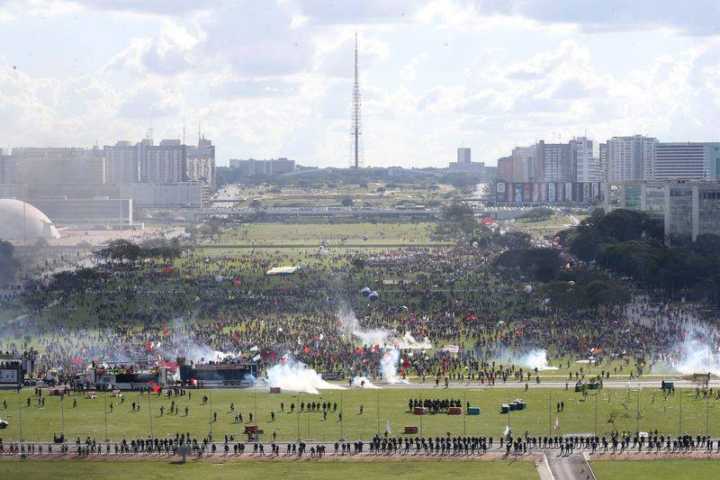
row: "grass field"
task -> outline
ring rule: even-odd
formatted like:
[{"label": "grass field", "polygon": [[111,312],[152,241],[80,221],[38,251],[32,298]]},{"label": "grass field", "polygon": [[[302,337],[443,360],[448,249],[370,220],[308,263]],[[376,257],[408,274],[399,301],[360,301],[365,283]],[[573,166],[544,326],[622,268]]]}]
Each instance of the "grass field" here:
[{"label": "grass field", "polygon": [[541,238],[546,236],[553,235],[560,231],[568,228],[585,219],[587,215],[577,214],[573,215],[567,214],[558,214],[546,219],[539,221],[532,221],[523,219],[519,219],[512,223],[507,225],[510,229],[525,232],[537,238]]},{"label": "grass field", "polygon": [[249,245],[254,244],[283,244],[320,245],[323,241],[328,245],[341,245],[345,243],[374,245],[372,244],[422,244],[431,242],[431,235],[434,224],[424,223],[318,223],[316,224],[249,224],[227,230],[222,233],[217,243],[222,245],[227,244]]},{"label": "grass field", "polygon": [[623,461],[610,460],[606,461],[592,461],[592,468],[598,480],[632,479],[637,480],[688,480],[720,478],[720,463],[716,460],[677,460]]},{"label": "grass field", "polygon": [[0,460],[0,477],[4,480],[101,478],[110,480],[134,480],[148,478],[155,480],[182,478],[196,478],[206,480],[274,478],[276,479],[305,479],[320,480],[341,478],[345,480],[388,479],[439,479],[444,478],[486,480],[515,479],[526,480],[539,478],[531,461],[506,462],[498,461],[376,461],[370,462],[350,461],[241,461],[220,463],[194,462],[183,465],[170,464],[165,461],[133,461],[117,462],[95,461],[36,461]]},{"label": "grass field", "polygon": [[[320,395],[271,394],[260,390],[234,390],[192,391],[192,397],[174,397],[180,412],[176,415],[169,415],[171,399],[153,395],[149,403],[147,394],[126,393],[124,403],[108,395],[106,411],[104,393],[93,400],[77,395],[66,397],[62,406],[59,397],[47,397],[44,409],[34,401],[27,407],[27,399],[34,395],[29,388],[20,393],[0,392],[0,400],[8,403],[5,411],[0,404],[0,416],[11,423],[0,435],[6,441],[19,439],[49,441],[54,433],[64,431],[67,439],[91,437],[100,441],[105,438],[105,416],[107,412],[107,434],[110,439],[133,438],[146,435],[152,430],[154,436],[174,436],[176,432],[188,432],[201,439],[212,430],[214,439],[222,439],[225,434],[235,436],[236,441],[244,440],[244,424],[234,423],[234,417],[241,412],[246,425],[252,419],[264,432],[263,440],[271,441],[274,431],[278,441],[299,439],[326,441],[368,439],[378,432],[383,433],[389,424],[392,435],[401,434],[404,426],[417,426],[426,437],[450,434],[482,435],[498,437],[508,423],[516,433],[540,435],[576,433],[606,433],[614,429],[621,431],[655,431],[675,435],[681,431],[696,434],[720,434],[720,401],[696,399],[694,391],[680,390],[666,400],[658,389],[647,389],[639,392],[607,389],[585,400],[578,393],[556,389],[507,389],[486,390],[401,389],[325,391]],[[442,414],[419,417],[408,412],[409,398],[459,399],[481,409],[480,416],[450,416]],[[330,411],[326,419],[319,411],[298,413],[300,402],[337,402],[337,411]],[[527,410],[505,415],[499,413],[499,405],[519,397],[527,402]],[[565,403],[565,412],[557,413],[557,402]],[[139,412],[131,412],[132,401],[141,406]],[[202,395],[210,396],[208,404],[202,405]],[[217,412],[217,421],[211,422],[212,414]],[[292,402],[296,407],[294,413],[289,413]],[[344,413],[342,422],[337,414]],[[161,416],[161,405],[166,412]],[[190,412],[185,416],[186,405]]]}]

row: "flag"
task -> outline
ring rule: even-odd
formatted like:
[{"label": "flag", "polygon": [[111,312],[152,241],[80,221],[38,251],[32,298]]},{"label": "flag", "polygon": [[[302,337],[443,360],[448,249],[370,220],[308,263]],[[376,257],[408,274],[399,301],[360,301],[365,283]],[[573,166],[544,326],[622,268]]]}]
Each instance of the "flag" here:
[{"label": "flag", "polygon": [[160,385],[157,383],[153,381],[152,380],[149,384],[149,386],[152,392],[155,393],[160,393],[161,389]]},{"label": "flag", "polygon": [[557,415],[556,418],[554,428],[555,431],[558,431],[560,427],[559,415]]},{"label": "flag", "polygon": [[386,427],[385,431],[387,434],[391,434],[392,433],[390,420],[388,419],[386,423]]}]

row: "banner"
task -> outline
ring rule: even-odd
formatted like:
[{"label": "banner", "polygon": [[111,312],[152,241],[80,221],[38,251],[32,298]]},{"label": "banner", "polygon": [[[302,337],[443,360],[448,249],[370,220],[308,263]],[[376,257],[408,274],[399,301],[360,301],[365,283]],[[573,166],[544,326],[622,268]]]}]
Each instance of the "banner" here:
[{"label": "banner", "polygon": [[18,374],[17,370],[13,369],[0,369],[0,384],[18,384]]}]

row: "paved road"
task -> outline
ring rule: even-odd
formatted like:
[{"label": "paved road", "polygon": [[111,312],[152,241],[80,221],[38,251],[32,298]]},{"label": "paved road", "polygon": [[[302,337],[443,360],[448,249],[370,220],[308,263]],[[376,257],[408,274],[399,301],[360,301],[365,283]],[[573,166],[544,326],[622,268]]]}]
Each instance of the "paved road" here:
[{"label": "paved road", "polygon": [[576,453],[569,456],[558,456],[556,452],[547,452],[548,463],[555,480],[593,480],[594,477],[584,457],[580,453]]},{"label": "paved road", "polygon": [[[653,379],[635,380],[631,381],[625,380],[608,380],[603,382],[603,388],[608,389],[660,389],[661,377],[657,377]],[[469,389],[473,390],[494,389],[525,389],[525,382],[510,381],[505,383],[499,382],[492,386],[475,382],[450,382],[448,389]],[[390,384],[381,383],[375,384],[384,389],[446,389],[441,381],[440,386],[436,386],[434,381],[423,383],[419,382],[415,383],[410,382],[406,383]],[[528,382],[528,389],[566,389],[566,384],[569,389],[574,390],[575,381],[565,381],[553,380],[551,381],[543,381],[539,384],[532,382]],[[693,389],[702,384],[688,380],[669,379],[674,383],[675,388]],[[709,383],[709,387],[720,388],[720,379],[712,379]],[[267,388],[263,384],[260,388]]]}]

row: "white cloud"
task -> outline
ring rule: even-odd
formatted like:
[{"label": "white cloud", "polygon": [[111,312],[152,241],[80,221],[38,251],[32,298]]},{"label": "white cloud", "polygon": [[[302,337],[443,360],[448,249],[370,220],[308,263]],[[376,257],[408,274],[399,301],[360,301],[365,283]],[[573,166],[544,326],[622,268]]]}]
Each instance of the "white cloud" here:
[{"label": "white cloud", "polygon": [[[203,2],[180,0],[0,0],[0,40],[15,47],[0,54],[0,145],[82,145],[114,142],[117,138],[137,139],[152,125],[159,135],[177,136],[184,124],[198,124],[217,142],[220,163],[231,157],[289,156],[309,164],[343,166],[349,164],[353,33],[359,32],[365,159],[368,165],[445,165],[461,143],[475,148],[474,157],[491,163],[516,145],[588,133],[596,138],[640,132],[676,140],[698,140],[716,137],[720,93],[720,42],[713,36],[719,24],[717,2],[622,1],[594,2],[587,0],[273,0],[214,0]],[[57,45],[38,33],[51,31],[56,39],[67,39],[61,59],[90,56],[96,60],[54,69]]]}]

